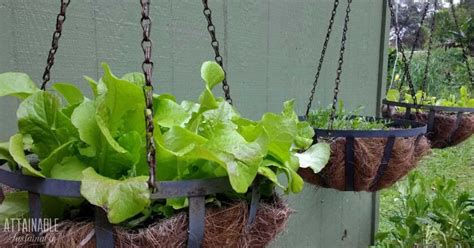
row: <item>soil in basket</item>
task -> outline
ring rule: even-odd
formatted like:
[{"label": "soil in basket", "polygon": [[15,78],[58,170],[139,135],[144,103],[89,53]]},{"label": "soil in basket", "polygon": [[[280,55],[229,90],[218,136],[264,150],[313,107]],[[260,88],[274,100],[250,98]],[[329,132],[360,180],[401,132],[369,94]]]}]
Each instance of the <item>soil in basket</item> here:
[{"label": "soil in basket", "polygon": [[[427,135],[430,140],[432,148],[443,148],[456,145],[468,139],[474,132],[474,114],[464,114],[459,126],[456,130],[456,114],[452,113],[435,113],[435,120],[433,130]],[[424,112],[419,113],[412,113],[410,117],[413,120],[424,123],[428,123],[428,114]],[[396,113],[392,115],[392,118],[405,118],[403,113]]]},{"label": "soil in basket", "polygon": [[[278,234],[284,230],[292,210],[280,199],[276,198],[270,202],[260,202],[254,224],[247,231],[246,226],[249,205],[245,202],[241,201],[219,208],[206,208],[205,231],[205,236],[203,247],[264,247],[274,240]],[[147,227],[136,230],[131,230],[119,227],[115,228],[115,247],[186,247],[188,236],[187,212],[182,212],[172,217],[153,224]],[[95,248],[95,239],[93,233],[94,225],[92,221],[80,222],[64,221],[57,225],[57,232],[45,232],[45,240],[51,240],[43,246],[53,248],[69,248],[74,247]],[[16,233],[0,233],[0,247],[29,247],[25,244],[8,242]]]},{"label": "soil in basket", "polygon": [[[376,191],[390,186],[407,174],[411,169],[415,167],[419,160],[430,151],[430,146],[428,141],[425,137],[421,137],[415,148],[415,143],[416,137],[410,138],[396,138],[388,166],[377,184],[371,187],[376,176],[381,162],[387,138],[356,138],[354,145],[354,167],[355,171],[354,180],[354,185],[355,191]],[[299,173],[307,182],[324,187],[333,188],[340,190],[345,190],[345,138],[337,138],[331,144],[331,155],[329,163],[320,173],[316,174],[310,169],[300,169]]]}]

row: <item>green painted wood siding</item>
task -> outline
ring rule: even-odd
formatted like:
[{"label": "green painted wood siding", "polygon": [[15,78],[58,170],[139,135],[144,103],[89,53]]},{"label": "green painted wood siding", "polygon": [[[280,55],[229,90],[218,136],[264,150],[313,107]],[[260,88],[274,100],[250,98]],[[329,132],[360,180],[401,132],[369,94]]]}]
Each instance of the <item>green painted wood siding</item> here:
[{"label": "green painted wood siding", "polygon": [[[315,72],[333,1],[326,0],[209,0],[235,104],[242,114],[251,118],[258,118],[264,111],[280,111],[284,100],[295,98],[298,111],[303,114]],[[138,23],[140,17],[138,1],[127,0],[72,0],[52,75],[52,82],[74,82],[82,88],[87,90],[87,85],[81,76],[86,75],[96,78],[102,74],[100,65],[103,61],[109,63],[115,74],[120,75],[126,72],[139,70],[143,54],[139,45],[141,33]],[[202,88],[199,71],[202,61],[214,59],[202,11],[201,0],[153,0],[151,13],[153,21],[152,37],[154,42],[153,59],[155,63],[154,80],[157,92],[171,92],[181,99],[196,99]],[[344,193],[308,186],[301,195],[289,197],[289,202],[296,211],[291,220],[287,231],[274,243],[272,247],[367,247],[372,240],[377,216],[376,195],[366,193]],[[387,31],[385,0],[358,0],[353,3],[340,95],[347,107],[366,105],[365,114],[375,114],[384,88],[382,83],[385,77],[385,47]],[[28,73],[36,82],[40,82],[59,4],[58,0],[0,0],[0,71],[19,71]],[[337,62],[337,50],[340,44],[343,17],[346,1],[341,1],[336,23],[315,99],[316,104],[326,105],[330,104]],[[17,102],[11,98],[1,98],[0,103],[0,140],[4,140],[15,132],[15,110]]]}]

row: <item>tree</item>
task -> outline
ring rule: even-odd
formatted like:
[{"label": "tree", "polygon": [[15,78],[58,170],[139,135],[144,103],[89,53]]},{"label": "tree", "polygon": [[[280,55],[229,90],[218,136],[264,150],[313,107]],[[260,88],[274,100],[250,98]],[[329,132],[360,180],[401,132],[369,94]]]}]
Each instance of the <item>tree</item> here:
[{"label": "tree", "polygon": [[473,18],[474,10],[474,0],[465,0],[459,5],[455,7],[455,11],[458,18],[459,28],[455,25],[451,9],[442,9],[436,13],[436,25],[434,33],[434,41],[439,45],[447,47],[459,47],[463,44],[468,47],[472,55],[474,55],[474,22]]},{"label": "tree", "polygon": [[[425,4],[421,2],[414,2],[414,0],[402,0],[397,3],[398,7],[398,23],[400,30],[401,39],[403,44],[410,47],[413,45],[416,39],[416,35],[419,29]],[[418,41],[415,45],[416,48],[422,48],[425,40],[426,36],[425,32],[421,32]],[[396,37],[392,35],[391,39],[394,40]],[[392,31],[394,28],[392,25]]]}]

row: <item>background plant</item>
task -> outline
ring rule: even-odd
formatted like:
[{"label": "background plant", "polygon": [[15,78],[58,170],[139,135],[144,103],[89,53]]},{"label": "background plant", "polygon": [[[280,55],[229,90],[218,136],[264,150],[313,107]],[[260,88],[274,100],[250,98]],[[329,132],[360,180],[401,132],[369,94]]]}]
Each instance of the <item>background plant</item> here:
[{"label": "background plant", "polygon": [[397,197],[394,202],[396,205],[397,210],[392,212],[388,220],[394,225],[392,231],[378,233],[377,238],[383,244],[393,247],[419,247],[429,246],[456,247],[471,247],[474,243],[474,197],[467,192],[463,192],[456,196],[454,189],[456,186],[456,181],[452,179],[438,178],[432,181],[428,181],[418,171],[409,175],[407,180],[401,183],[397,184]]},{"label": "background plant", "polygon": [[[369,130],[386,129],[389,122],[384,120],[371,120],[359,115],[359,114],[364,108],[361,106],[351,111],[346,110],[342,101],[339,101],[339,104],[336,113],[333,125],[333,129],[338,130]],[[330,120],[331,106],[326,107],[321,107],[311,111],[309,115],[307,120],[313,127],[323,129],[327,128]]]},{"label": "background plant", "polygon": [[388,189],[381,192],[379,230],[377,247],[415,247],[429,244],[433,247],[473,247],[473,226],[474,210],[473,212],[474,183],[472,179],[474,175],[474,137],[458,146],[445,149],[433,149],[433,155],[423,160],[413,174],[403,181]]},{"label": "background plant", "polygon": [[[471,89],[471,84],[463,58],[461,49],[457,48],[451,48],[446,50],[443,48],[436,48],[438,49],[433,49],[431,57],[427,80],[427,86],[426,93],[431,96],[434,96],[438,98],[448,98],[451,94],[455,94],[459,97],[458,93],[461,85]],[[426,51],[417,51],[414,54],[410,68],[410,73],[415,89],[421,89],[422,82],[424,75],[424,70],[427,55]],[[394,74],[398,76],[394,82],[393,88],[398,89],[402,79],[404,66],[399,58],[397,65],[397,70]],[[390,85],[393,68],[393,64],[395,60],[396,53],[396,49],[391,49],[389,60],[389,70],[387,78],[387,87]],[[471,56],[469,59],[471,64],[474,65],[474,60]],[[408,83],[405,80],[404,86],[408,87]]]}]

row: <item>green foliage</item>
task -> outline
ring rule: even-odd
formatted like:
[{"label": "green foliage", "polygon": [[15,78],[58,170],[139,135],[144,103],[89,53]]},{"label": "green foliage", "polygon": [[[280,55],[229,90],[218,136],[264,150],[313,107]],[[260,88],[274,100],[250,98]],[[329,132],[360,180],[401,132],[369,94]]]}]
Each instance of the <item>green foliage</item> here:
[{"label": "green foliage", "polygon": [[389,230],[385,232],[381,232],[377,234],[378,246],[383,247],[417,247],[421,246],[432,247],[472,247],[474,238],[474,200],[473,196],[467,192],[463,192],[458,195],[455,194],[456,180],[437,177],[433,180],[428,180],[420,172],[416,172],[409,175],[407,180],[397,184],[397,188],[396,197],[392,204],[395,204],[393,211],[389,213],[388,221],[394,226]]},{"label": "green foliage", "polygon": [[[344,102],[340,101],[336,113],[333,125],[333,130],[371,130],[384,129],[388,126],[388,122],[383,120],[369,120],[363,117],[359,116],[359,112],[363,109],[363,107],[359,107],[354,110],[349,112],[344,109],[343,103]],[[315,110],[312,110],[308,116],[308,122],[314,127],[323,129],[327,128],[330,120],[331,106],[324,108],[319,108]]]},{"label": "green foliage", "polygon": [[147,181],[148,177],[144,176],[129,178],[121,181],[108,178],[100,175],[95,172],[94,169],[90,167],[82,171],[83,179],[81,183],[81,193],[90,203],[104,208],[108,210],[108,218],[111,223],[119,223],[143,211],[146,207],[150,205],[150,192],[148,189]]},{"label": "green foliage", "polygon": [[[86,77],[94,95],[92,99],[86,98],[75,85],[63,83],[52,86],[68,103],[63,105],[61,97],[53,93],[40,91],[25,74],[0,73],[0,94],[16,96],[22,101],[17,112],[19,132],[10,139],[7,151],[5,142],[0,149],[0,159],[9,161],[13,170],[20,168],[26,175],[82,181],[81,192],[86,200],[105,209],[111,223],[120,223],[140,214],[132,223],[136,224],[146,219],[156,210],[167,216],[172,210],[186,207],[187,201],[183,198],[171,199],[150,207],[149,192],[146,182],[148,175],[146,157],[145,122],[143,116],[145,105],[143,90],[144,78],[141,73],[130,73],[120,78],[113,75],[108,66],[103,64],[104,75],[98,82]],[[167,94],[153,96],[155,133],[155,141],[157,148],[157,180],[170,180],[201,179],[228,176],[235,193],[244,195],[258,174],[265,178],[264,183],[273,183],[287,192],[300,192],[304,182],[296,172],[300,165],[321,170],[329,158],[329,145],[323,143],[311,150],[313,130],[308,123],[300,122],[294,110],[293,101],[285,102],[282,114],[265,113],[259,121],[245,119],[225,100],[214,96],[212,89],[224,79],[224,70],[214,62],[205,62],[201,69],[201,75],[206,84],[197,104],[187,101],[177,103],[174,96]],[[38,166],[29,164],[25,156],[25,151],[37,154],[41,161]],[[280,174],[286,175],[287,186],[281,180]],[[65,204],[76,205],[68,199],[64,199]],[[296,153],[306,150],[301,156]]]},{"label": "green foliage", "polygon": [[[463,86],[470,88],[471,83],[469,78],[461,49],[453,48],[445,50],[445,49],[438,48],[433,50],[431,55],[429,69],[427,78],[426,89],[427,94],[439,98],[447,98],[454,93],[459,91],[459,88]],[[426,61],[427,51],[416,51],[410,65],[410,73],[414,86],[416,90],[421,90]],[[395,75],[398,75],[394,81],[393,88],[398,89],[402,79],[404,68],[399,55],[399,58],[397,68]],[[395,54],[389,57],[389,64],[392,64],[388,67],[387,86],[390,84]],[[474,66],[474,59],[469,57],[470,64]],[[408,88],[408,83],[404,79],[403,85]]]},{"label": "green foliage", "polygon": [[[428,96],[425,92],[421,91],[417,91],[415,95],[416,102],[417,104],[430,105],[442,106],[451,107],[461,107],[474,108],[474,98],[470,98],[470,93],[466,87],[462,86],[459,90],[459,94],[458,97],[452,94],[448,98],[444,98],[438,99],[433,96]],[[402,95],[402,102],[409,103],[413,103],[414,101],[411,95],[407,93],[408,89],[406,89],[400,93],[397,89],[390,89],[387,93],[386,98],[387,100],[399,102]],[[404,108],[399,108],[399,111],[404,111]]]},{"label": "green foliage", "polygon": [[[413,44],[416,39],[416,35],[419,29],[423,11],[424,7],[424,2],[420,1],[403,1],[405,2],[394,3],[398,5],[398,9],[397,13],[398,17],[398,27],[402,30],[401,37],[403,44]],[[416,47],[418,48],[423,46],[423,44],[427,37],[427,32],[421,32],[421,36],[418,40]],[[395,28],[391,25],[392,30]],[[395,37],[392,37],[393,40]]]},{"label": "green foliage", "polygon": [[453,45],[457,46],[461,43],[470,47],[474,46],[474,23],[472,17],[474,14],[474,6],[470,6],[469,4],[456,5],[455,9],[458,20],[460,26],[459,29],[455,25],[451,10],[449,9],[442,9],[436,13],[436,25],[434,33],[434,42],[440,44]]},{"label": "green foliage", "polygon": [[300,167],[303,168],[310,168],[312,169],[314,173],[319,173],[329,161],[330,153],[330,147],[328,146],[324,143],[317,143],[310,148],[306,151],[300,154],[296,154],[299,159],[301,163]]},{"label": "green foliage", "polygon": [[5,198],[2,204],[0,204],[0,226],[2,226],[6,223],[9,218],[19,218],[27,216],[29,212],[28,203],[28,194],[25,192],[12,192],[5,195]]},{"label": "green foliage", "polygon": [[9,96],[7,95],[15,96],[19,98],[23,99],[36,92],[40,90],[38,88],[28,75],[21,73],[10,72],[8,73],[4,73],[0,78],[0,96]]}]

